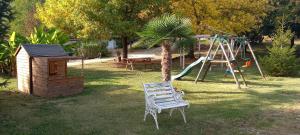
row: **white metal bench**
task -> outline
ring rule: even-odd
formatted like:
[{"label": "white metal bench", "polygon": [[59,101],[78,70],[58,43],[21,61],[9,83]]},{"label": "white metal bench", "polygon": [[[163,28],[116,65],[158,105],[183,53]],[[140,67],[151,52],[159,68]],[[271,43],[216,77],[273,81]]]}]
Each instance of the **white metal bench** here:
[{"label": "white metal bench", "polygon": [[186,119],[185,115],[184,108],[189,106],[189,103],[183,100],[182,97],[185,94],[182,92],[176,92],[173,87],[171,83],[172,82],[162,82],[160,83],[147,83],[142,85],[144,85],[145,99],[145,106],[146,106],[145,110],[144,121],[146,121],[146,118],[149,113],[153,116],[156,126],[157,129],[159,129],[157,118],[157,113],[161,113],[162,110],[170,109],[170,118],[174,109],[178,109],[181,113],[184,121],[186,124]]}]

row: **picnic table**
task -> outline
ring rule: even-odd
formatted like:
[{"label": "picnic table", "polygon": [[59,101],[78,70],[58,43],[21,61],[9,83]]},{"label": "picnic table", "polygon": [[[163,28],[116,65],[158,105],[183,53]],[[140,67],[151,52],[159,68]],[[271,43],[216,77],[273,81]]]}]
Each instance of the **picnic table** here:
[{"label": "picnic table", "polygon": [[152,65],[153,63],[151,58],[150,57],[147,57],[143,58],[129,58],[123,59],[126,65],[126,69],[128,69],[128,66],[130,66],[132,71],[134,69],[134,65],[140,64],[144,64],[146,69],[147,64],[148,65]]}]

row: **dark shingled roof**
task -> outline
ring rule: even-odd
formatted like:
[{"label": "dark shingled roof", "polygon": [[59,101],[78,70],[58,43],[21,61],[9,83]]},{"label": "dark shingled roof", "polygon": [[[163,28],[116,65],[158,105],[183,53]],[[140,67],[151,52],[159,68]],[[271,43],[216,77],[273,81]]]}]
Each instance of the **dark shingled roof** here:
[{"label": "dark shingled roof", "polygon": [[21,47],[25,49],[25,50],[28,54],[29,55],[33,57],[53,57],[64,56],[68,56],[68,55],[60,45],[46,45],[40,44],[36,45],[32,45],[26,44],[28,45],[22,45]]}]

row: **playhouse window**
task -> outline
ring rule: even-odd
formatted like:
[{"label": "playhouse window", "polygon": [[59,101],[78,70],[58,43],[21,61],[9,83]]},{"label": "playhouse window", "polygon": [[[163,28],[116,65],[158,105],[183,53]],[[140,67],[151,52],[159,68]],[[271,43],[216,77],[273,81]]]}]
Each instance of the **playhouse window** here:
[{"label": "playhouse window", "polygon": [[58,72],[58,66],[57,62],[49,62],[49,75],[56,75]]}]

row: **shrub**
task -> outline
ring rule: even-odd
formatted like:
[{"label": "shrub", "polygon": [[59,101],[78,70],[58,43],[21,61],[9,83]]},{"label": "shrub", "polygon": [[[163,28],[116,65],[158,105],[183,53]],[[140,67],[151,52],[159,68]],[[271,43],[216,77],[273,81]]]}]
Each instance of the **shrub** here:
[{"label": "shrub", "polygon": [[290,40],[293,35],[290,30],[285,31],[283,26],[282,28],[277,29],[275,34],[273,38],[272,46],[268,48],[269,54],[269,55],[262,58],[261,57],[262,65],[267,74],[271,75],[272,76],[287,76],[296,75],[298,66],[297,61],[295,54],[295,50],[294,48],[290,48]]},{"label": "shrub", "polygon": [[58,30],[53,28],[47,29],[43,26],[41,26],[37,28],[34,28],[34,32],[29,35],[31,36],[27,37],[27,38],[30,43],[35,44],[57,44],[62,45],[68,42],[69,40],[69,36],[64,33]]},{"label": "shrub", "polygon": [[262,65],[267,74],[271,75],[272,76],[289,76],[297,74],[297,70],[298,66],[297,65],[297,60],[295,54],[294,56],[295,50],[294,48],[282,47],[284,48],[276,47],[270,47],[272,48],[268,48],[269,52],[269,55],[262,58],[261,57]]},{"label": "shrub", "polygon": [[106,47],[107,47],[107,43],[105,42],[84,42],[86,43],[82,43],[80,48],[78,50],[78,55],[82,56],[82,57],[91,59],[92,58],[96,58],[100,56],[101,53],[101,56],[108,56],[109,54],[109,53]]},{"label": "shrub", "polygon": [[16,50],[19,46],[22,43],[26,42],[26,38],[14,32],[10,35],[8,41],[3,41],[5,42],[0,43],[0,72],[3,73],[11,73],[11,75],[15,76],[16,72],[16,64],[15,55],[14,55]]}]

